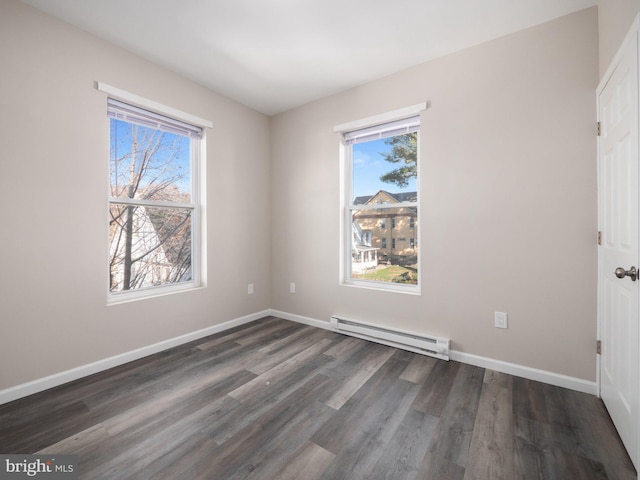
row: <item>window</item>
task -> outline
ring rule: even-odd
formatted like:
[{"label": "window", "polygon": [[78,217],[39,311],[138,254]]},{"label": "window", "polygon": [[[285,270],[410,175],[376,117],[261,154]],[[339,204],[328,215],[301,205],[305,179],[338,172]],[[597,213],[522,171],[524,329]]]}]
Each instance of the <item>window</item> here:
[{"label": "window", "polygon": [[[418,222],[419,194],[418,169],[419,157],[418,152],[420,121],[419,112],[427,107],[425,103],[400,111],[335,127],[343,135],[344,185],[344,226],[345,238],[343,260],[344,283],[348,284],[412,292],[418,292],[419,280],[419,252],[405,240],[415,233],[409,228],[416,228]],[[357,232],[371,231],[372,241],[367,246],[359,242]],[[370,263],[362,263],[363,257],[353,253],[373,248],[375,244],[377,252],[369,255]],[[394,231],[390,244],[392,249],[387,250],[386,218],[391,218],[390,228]],[[403,238],[404,242],[396,243],[396,238]]]},{"label": "window", "polygon": [[169,290],[192,288],[200,285],[199,242],[200,222],[199,171],[202,128],[110,98],[108,104],[110,155],[109,160],[109,285],[110,301],[137,296],[143,297]]},{"label": "window", "polygon": [[410,247],[411,249],[415,249],[415,243],[414,238],[410,238]]}]

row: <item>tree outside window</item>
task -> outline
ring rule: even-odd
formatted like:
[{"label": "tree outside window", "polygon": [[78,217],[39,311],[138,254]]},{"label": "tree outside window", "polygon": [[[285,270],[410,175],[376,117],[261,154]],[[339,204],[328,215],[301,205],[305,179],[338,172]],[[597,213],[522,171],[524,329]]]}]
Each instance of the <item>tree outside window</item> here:
[{"label": "tree outside window", "polygon": [[[193,160],[200,139],[188,131],[179,131],[171,121],[133,107],[133,113],[123,103],[109,103],[110,123],[109,260],[109,291],[114,294],[150,288],[194,282],[194,227],[198,211]],[[151,126],[146,114],[156,123]]]}]

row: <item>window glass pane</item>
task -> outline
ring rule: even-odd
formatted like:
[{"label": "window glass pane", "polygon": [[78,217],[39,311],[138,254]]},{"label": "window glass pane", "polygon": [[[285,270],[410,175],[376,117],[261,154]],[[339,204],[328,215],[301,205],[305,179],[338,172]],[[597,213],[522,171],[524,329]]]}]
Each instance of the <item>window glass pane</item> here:
[{"label": "window glass pane", "polygon": [[[394,208],[393,204],[408,202],[417,202],[417,146],[418,132],[411,132],[374,140],[351,144],[352,191],[353,205],[351,223],[351,279],[400,284],[418,285],[418,256],[417,233],[418,207],[402,207]],[[370,209],[358,208],[380,204],[381,208]]]},{"label": "window glass pane", "polygon": [[[352,145],[353,184],[352,189],[355,205],[362,203],[382,190],[396,195],[396,201],[415,201],[417,170],[417,132],[382,139],[359,143]],[[415,194],[413,199],[405,198],[411,193]]]},{"label": "window glass pane", "polygon": [[192,280],[191,255],[191,229],[192,217],[190,209],[148,207],[116,204],[111,204],[110,209],[110,222],[109,226],[110,242],[110,292],[116,292],[190,281]]},{"label": "window glass pane", "polygon": [[191,141],[188,137],[111,118],[110,123],[110,179],[111,195],[115,197],[124,197],[148,200],[191,203],[191,182],[190,153]]},{"label": "window glass pane", "polygon": [[[355,280],[365,280],[390,283],[411,284],[416,285],[418,280],[417,242],[412,238],[411,221],[417,228],[417,208],[385,208],[373,210],[356,210],[352,212],[351,233],[351,278]],[[396,228],[392,230],[380,227],[390,219],[395,219]]]}]

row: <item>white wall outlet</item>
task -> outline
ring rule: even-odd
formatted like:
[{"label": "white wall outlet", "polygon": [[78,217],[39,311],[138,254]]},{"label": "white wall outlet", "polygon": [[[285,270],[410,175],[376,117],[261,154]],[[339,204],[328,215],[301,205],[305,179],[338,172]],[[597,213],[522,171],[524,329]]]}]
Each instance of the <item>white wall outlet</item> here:
[{"label": "white wall outlet", "polygon": [[254,284],[252,283],[250,283],[248,284],[247,293],[250,295],[254,293]]},{"label": "white wall outlet", "polygon": [[495,312],[495,327],[498,328],[502,328],[504,329],[508,328],[508,314],[504,312]]},{"label": "white wall outlet", "polygon": [[295,294],[296,292],[296,286],[294,282],[292,282],[290,283],[290,287],[289,289],[290,293]]}]

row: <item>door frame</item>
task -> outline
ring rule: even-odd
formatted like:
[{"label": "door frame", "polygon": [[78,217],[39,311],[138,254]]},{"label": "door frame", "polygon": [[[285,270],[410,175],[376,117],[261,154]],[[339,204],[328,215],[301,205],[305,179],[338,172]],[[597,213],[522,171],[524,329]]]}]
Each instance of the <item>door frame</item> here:
[{"label": "door frame", "polygon": [[[635,41],[638,45],[638,56],[640,57],[640,13],[635,18],[623,41],[620,45],[612,61],[600,81],[596,90],[596,110],[598,126],[602,120],[600,116],[601,109],[600,96],[606,85],[611,79],[616,67],[620,64],[625,48],[629,42]],[[597,256],[598,267],[597,292],[597,328],[596,337],[599,343],[602,339],[603,318],[602,263],[602,248],[598,245]],[[603,232],[603,212],[601,184],[602,177],[601,172],[602,167],[601,156],[601,139],[598,134],[597,141],[597,173],[598,209],[598,232]],[[602,398],[602,379],[601,368],[602,354],[596,353],[596,379],[597,397]],[[629,453],[634,463],[637,470],[640,462],[640,414],[636,430],[638,451]],[[638,68],[640,74],[640,59],[639,57]],[[638,214],[640,222],[640,204]],[[640,311],[637,319],[640,323]],[[637,347],[640,351],[640,340]],[[637,183],[640,187],[640,178]]]}]

